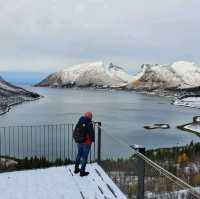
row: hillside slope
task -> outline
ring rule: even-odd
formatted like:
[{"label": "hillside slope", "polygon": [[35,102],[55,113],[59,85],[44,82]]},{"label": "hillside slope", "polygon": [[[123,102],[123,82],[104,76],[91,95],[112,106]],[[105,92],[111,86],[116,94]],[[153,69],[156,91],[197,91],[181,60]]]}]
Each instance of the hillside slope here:
[{"label": "hillside slope", "polygon": [[13,85],[6,81],[0,76],[0,114],[2,114],[8,111],[10,106],[21,103],[25,101],[31,101],[40,98],[40,96],[39,94],[28,91],[20,87]]}]

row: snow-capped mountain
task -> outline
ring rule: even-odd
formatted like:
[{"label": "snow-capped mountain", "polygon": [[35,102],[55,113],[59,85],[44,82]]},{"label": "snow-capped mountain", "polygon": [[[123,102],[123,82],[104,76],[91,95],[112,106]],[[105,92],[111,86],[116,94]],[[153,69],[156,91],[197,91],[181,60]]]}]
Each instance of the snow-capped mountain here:
[{"label": "snow-capped mountain", "polygon": [[132,76],[125,72],[123,68],[113,65],[112,63],[107,66],[104,63],[100,62],[95,62],[93,63],[89,63],[77,65],[68,68],[56,73],[52,74],[45,79],[40,82],[35,86],[41,86],[62,87],[69,87],[73,86],[82,87],[100,87],[105,88],[120,87],[125,85],[132,80]]},{"label": "snow-capped mountain", "polygon": [[148,64],[143,64],[140,71],[134,76],[129,75],[123,68],[116,66],[111,63],[108,66],[101,62],[88,63],[79,65],[73,66],[50,75],[35,86],[65,87],[70,87],[74,86],[81,87],[113,88],[135,89],[138,90],[151,90],[180,89],[187,89],[191,88],[200,87],[200,67],[196,64],[192,62],[180,61],[174,63],[170,65],[162,65],[156,64],[152,65]]},{"label": "snow-capped mountain", "polygon": [[132,84],[129,84],[129,88],[139,89],[144,90],[167,89],[184,89],[188,88],[199,87],[200,85],[200,67],[196,64],[192,62],[181,61],[177,62],[176,62],[171,65],[160,65],[156,64],[154,65],[146,64],[142,65],[141,70],[135,77],[135,80],[130,83]]}]

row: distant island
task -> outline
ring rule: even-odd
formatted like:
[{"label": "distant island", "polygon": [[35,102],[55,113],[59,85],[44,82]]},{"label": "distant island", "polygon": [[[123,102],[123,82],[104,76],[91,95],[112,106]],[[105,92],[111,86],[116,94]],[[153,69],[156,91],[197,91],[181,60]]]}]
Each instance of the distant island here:
[{"label": "distant island", "polygon": [[6,81],[0,76],[0,115],[1,115],[9,111],[11,106],[22,103],[26,101],[32,101],[40,98],[41,97],[39,94],[32,92],[26,90],[20,87],[13,85],[10,83]]}]

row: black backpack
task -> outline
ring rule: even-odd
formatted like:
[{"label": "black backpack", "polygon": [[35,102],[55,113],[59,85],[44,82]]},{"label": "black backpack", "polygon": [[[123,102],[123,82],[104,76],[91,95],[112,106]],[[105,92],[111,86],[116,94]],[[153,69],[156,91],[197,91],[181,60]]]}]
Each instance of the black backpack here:
[{"label": "black backpack", "polygon": [[76,143],[83,143],[85,141],[86,135],[85,124],[83,124],[79,126],[76,126],[73,132],[73,137]]}]

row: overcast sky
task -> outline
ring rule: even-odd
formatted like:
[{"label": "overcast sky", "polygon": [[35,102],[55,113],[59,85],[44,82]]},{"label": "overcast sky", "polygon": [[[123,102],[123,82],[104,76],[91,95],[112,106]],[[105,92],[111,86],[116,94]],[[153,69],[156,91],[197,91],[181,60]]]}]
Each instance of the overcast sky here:
[{"label": "overcast sky", "polygon": [[124,67],[130,71],[140,67],[141,63],[171,63],[178,60],[188,60],[200,63],[200,0],[16,0],[0,0],[0,71],[4,70],[9,71],[55,71],[76,64],[95,61],[102,61],[106,63],[112,62]]}]

